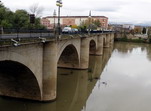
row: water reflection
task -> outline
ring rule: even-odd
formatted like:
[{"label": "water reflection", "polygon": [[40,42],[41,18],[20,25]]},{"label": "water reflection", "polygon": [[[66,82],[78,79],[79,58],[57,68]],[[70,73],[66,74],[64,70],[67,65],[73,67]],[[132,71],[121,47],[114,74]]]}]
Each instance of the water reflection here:
[{"label": "water reflection", "polygon": [[[100,81],[100,76],[103,70],[111,55],[113,49],[111,48],[104,50],[104,55],[102,56],[90,56],[90,59],[89,70],[78,70],[64,69],[58,68],[58,77],[57,100],[53,102],[49,103],[37,103],[29,101],[19,100],[14,99],[10,98],[1,97],[0,100],[0,110],[10,111],[14,110],[15,111],[81,111],[85,106],[86,108],[86,102],[88,98],[92,92],[95,85],[98,80]],[[101,83],[96,86],[99,88]]]},{"label": "water reflection", "polygon": [[[102,73],[101,77],[101,81],[107,81],[107,87],[101,86],[100,89],[96,87],[93,89],[93,93],[90,96],[87,101],[85,110],[82,111],[136,111],[150,111],[150,104],[151,96],[150,97],[151,90],[151,74],[150,76],[151,68],[150,70],[151,65],[151,61],[149,61],[148,56],[150,56],[149,50],[151,45],[145,44],[124,43],[115,43],[114,51],[108,63]],[[97,85],[100,84],[98,80]]]},{"label": "water reflection", "polygon": [[[118,54],[121,54],[121,56],[125,56],[126,57],[133,52],[136,53],[140,54],[144,54],[148,57],[146,58],[151,61],[151,51],[150,44],[145,44],[141,43],[143,44],[139,43],[140,44],[136,43],[132,43],[123,42],[119,43],[115,43],[114,46],[114,51],[118,51]],[[133,51],[134,50],[136,51]]]}]

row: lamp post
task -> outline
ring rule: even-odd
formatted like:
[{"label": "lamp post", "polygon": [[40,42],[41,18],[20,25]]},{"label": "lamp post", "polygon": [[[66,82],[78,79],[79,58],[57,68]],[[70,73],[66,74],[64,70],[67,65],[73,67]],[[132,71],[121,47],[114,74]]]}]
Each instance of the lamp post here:
[{"label": "lamp post", "polygon": [[90,36],[90,31],[91,19],[91,12],[90,10],[88,19],[89,23],[88,33]]},{"label": "lamp post", "polygon": [[56,3],[56,4],[58,7],[58,35],[59,37],[61,32],[60,19],[60,7],[62,7],[62,0],[57,0]]},{"label": "lamp post", "polygon": [[56,11],[55,9],[53,14],[54,20],[54,25],[53,27],[54,31],[54,35],[55,33],[55,27],[56,29],[55,24],[56,15]]}]

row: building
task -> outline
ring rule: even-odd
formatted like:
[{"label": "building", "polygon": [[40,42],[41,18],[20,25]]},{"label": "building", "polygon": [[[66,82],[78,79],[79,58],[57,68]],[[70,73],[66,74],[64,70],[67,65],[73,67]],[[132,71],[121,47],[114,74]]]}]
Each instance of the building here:
[{"label": "building", "polygon": [[[61,26],[74,25],[78,26],[84,21],[88,19],[88,16],[61,16],[60,18],[60,22]],[[47,16],[49,17],[45,17],[41,19],[41,23],[49,29],[53,29],[54,25],[54,23],[58,23],[58,18],[56,17],[55,19],[54,16]],[[101,28],[106,29],[108,28],[108,18],[104,16],[91,16],[92,19],[96,20],[100,20],[101,26]],[[49,24],[48,26],[48,22],[49,20]]]},{"label": "building", "polygon": [[125,29],[129,29],[130,30],[134,29],[135,26],[132,24],[123,24],[123,28]]},{"label": "building", "polygon": [[123,29],[123,25],[119,24],[109,24],[108,29],[110,30],[117,31],[121,31]]},{"label": "building", "polygon": [[41,24],[47,27],[47,29],[52,29],[53,27],[50,22],[51,21],[46,18],[42,18],[41,20]]},{"label": "building", "polygon": [[123,29],[128,30],[133,30],[135,26],[132,24],[109,24],[109,29],[110,29],[114,30],[119,31]]}]

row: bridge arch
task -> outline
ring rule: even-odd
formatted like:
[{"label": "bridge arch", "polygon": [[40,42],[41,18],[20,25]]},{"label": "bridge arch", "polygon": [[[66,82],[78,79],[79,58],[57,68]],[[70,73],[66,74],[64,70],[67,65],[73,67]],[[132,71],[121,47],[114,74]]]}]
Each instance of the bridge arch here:
[{"label": "bridge arch", "polygon": [[97,46],[95,45],[97,45],[95,41],[96,40],[91,39],[93,40],[90,40],[89,49],[89,54],[91,55],[95,55],[96,54],[96,50]]},{"label": "bridge arch", "polygon": [[4,61],[0,61],[0,95],[11,96],[11,97],[24,98],[28,99],[41,100],[41,93],[39,85],[37,80],[35,76],[31,70],[28,67],[21,63],[15,61],[7,60],[2,60]]},{"label": "bridge arch", "polygon": [[105,43],[104,47],[108,48],[110,45],[110,34],[105,34]]},{"label": "bridge arch", "polygon": [[[42,47],[43,48],[41,44],[31,44],[29,45],[23,45],[16,47],[7,47],[1,48],[0,55],[1,55],[0,57],[0,61],[13,61],[10,63],[14,62],[13,63],[19,64],[17,65],[21,64],[32,72],[31,74],[33,74],[36,79],[38,83],[39,89],[40,87],[40,93],[42,98],[42,94],[43,90],[42,88],[43,82],[42,84],[42,79],[41,79],[43,75],[42,76],[43,72],[42,66],[43,60],[43,51]],[[1,67],[0,69],[1,71]],[[41,100],[40,98],[39,100]],[[37,98],[36,99],[37,101]]]},{"label": "bridge arch", "polygon": [[64,50],[60,51],[62,52],[59,57],[58,60],[58,67],[71,68],[79,68],[79,63],[80,59],[79,56],[78,51],[74,45],[72,44],[67,45],[64,49]]}]

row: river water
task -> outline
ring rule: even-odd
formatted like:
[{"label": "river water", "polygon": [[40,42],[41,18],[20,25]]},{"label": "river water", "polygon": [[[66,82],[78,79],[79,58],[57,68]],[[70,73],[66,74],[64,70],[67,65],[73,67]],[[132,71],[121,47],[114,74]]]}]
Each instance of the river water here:
[{"label": "river water", "polygon": [[119,43],[115,43],[113,47],[104,49],[104,53],[103,56],[90,56],[90,62],[88,70],[82,70],[62,69],[58,68],[58,75],[57,100],[53,102],[43,103],[38,102],[12,99],[13,98],[0,97],[0,111],[150,111],[151,109],[150,100],[151,102],[151,45],[146,44],[142,44],[118,42]]}]

